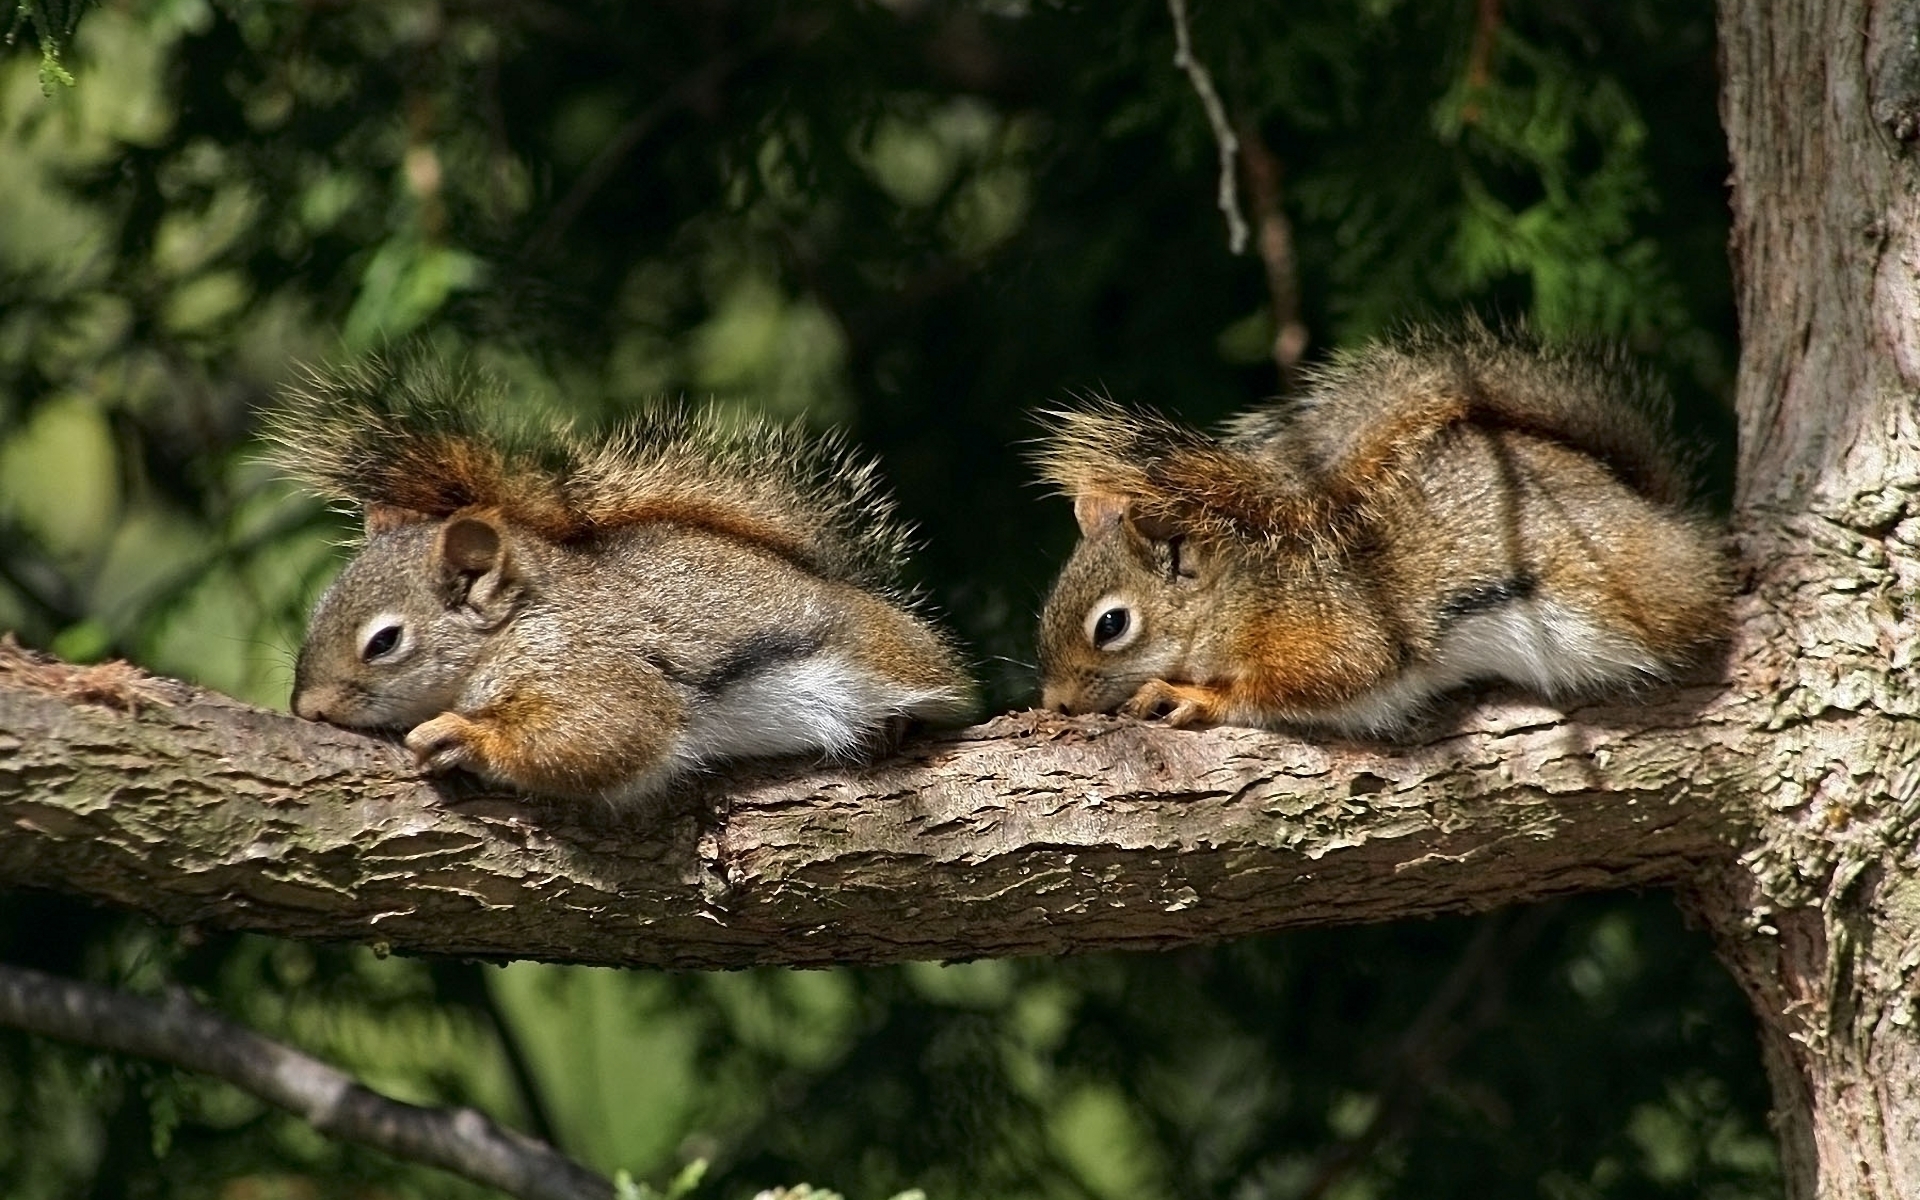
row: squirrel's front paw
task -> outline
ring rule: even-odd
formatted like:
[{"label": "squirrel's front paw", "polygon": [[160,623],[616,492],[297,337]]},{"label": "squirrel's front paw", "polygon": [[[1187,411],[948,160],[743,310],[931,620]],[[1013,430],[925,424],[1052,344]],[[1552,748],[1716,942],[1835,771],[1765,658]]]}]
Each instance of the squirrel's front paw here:
[{"label": "squirrel's front paw", "polygon": [[446,712],[416,726],[406,736],[405,743],[423,768],[433,773],[442,773],[458,768],[472,769],[481,759],[475,744],[479,731],[474,722],[456,713]]},{"label": "squirrel's front paw", "polygon": [[1215,697],[1210,689],[1193,685],[1178,685],[1156,679],[1144,684],[1120,709],[1123,714],[1142,719],[1156,719],[1171,727],[1182,728],[1211,723]]}]

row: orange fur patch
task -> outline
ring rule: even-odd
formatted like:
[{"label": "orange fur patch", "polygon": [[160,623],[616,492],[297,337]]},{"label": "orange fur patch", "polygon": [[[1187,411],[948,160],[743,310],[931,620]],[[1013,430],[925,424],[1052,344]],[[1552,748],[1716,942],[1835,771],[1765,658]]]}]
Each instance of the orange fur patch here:
[{"label": "orange fur patch", "polygon": [[1367,635],[1379,632],[1354,622],[1321,617],[1271,613],[1247,624],[1234,640],[1230,660],[1244,667],[1226,680],[1223,689],[1232,704],[1275,715],[1329,706],[1347,701],[1392,673],[1396,666],[1385,642]]}]

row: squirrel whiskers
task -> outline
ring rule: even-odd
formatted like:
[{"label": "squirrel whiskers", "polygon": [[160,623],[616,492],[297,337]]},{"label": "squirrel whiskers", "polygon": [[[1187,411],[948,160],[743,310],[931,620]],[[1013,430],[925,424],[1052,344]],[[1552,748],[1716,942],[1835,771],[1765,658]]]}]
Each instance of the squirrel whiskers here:
[{"label": "squirrel whiskers", "polygon": [[602,438],[512,412],[499,383],[416,355],[310,375],[266,421],[277,465],[365,514],[366,542],[316,606],[296,667],[293,706],[299,715],[354,727],[408,729],[407,744],[433,770],[461,768],[528,791],[624,800],[656,791],[686,772],[746,756],[868,753],[912,721],[959,722],[972,710],[972,686],[951,643],[916,611],[899,580],[911,534],[879,486],[875,466],[834,439],[703,410],[657,408]]},{"label": "squirrel whiskers", "polygon": [[1615,353],[1544,345],[1523,332],[1498,334],[1474,323],[1454,330],[1422,330],[1338,356],[1311,374],[1303,396],[1234,418],[1217,437],[1105,403],[1051,417],[1039,471],[1072,497],[1082,537],[1044,607],[1039,642],[1044,704],[1069,712],[1120,711],[1182,723],[1299,724],[1367,734],[1398,733],[1444,692],[1477,679],[1506,679],[1557,698],[1670,677],[1704,657],[1725,630],[1728,570],[1714,534],[1688,506],[1687,461],[1671,449],[1663,394]]}]

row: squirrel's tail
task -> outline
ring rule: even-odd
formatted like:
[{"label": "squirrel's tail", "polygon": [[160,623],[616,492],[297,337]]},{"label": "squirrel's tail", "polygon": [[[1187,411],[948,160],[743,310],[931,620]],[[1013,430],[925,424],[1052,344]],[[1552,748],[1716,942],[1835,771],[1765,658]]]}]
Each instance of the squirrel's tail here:
[{"label": "squirrel's tail", "polygon": [[879,482],[875,465],[836,438],[705,408],[661,404],[606,435],[592,436],[512,402],[502,381],[489,373],[411,351],[326,370],[310,369],[264,419],[271,461],[327,498],[363,509],[371,528],[414,520],[436,520],[467,507],[497,507],[505,518],[555,542],[574,542],[625,526],[660,520],[693,525],[760,544],[814,573],[897,596],[899,571],[912,537]]},{"label": "squirrel's tail", "polygon": [[570,529],[577,522],[560,485],[573,444],[566,428],[541,430],[509,405],[501,380],[489,374],[412,351],[391,357],[377,356],[326,369],[304,365],[298,380],[284,390],[279,404],[262,415],[270,462],[332,501],[364,509],[370,520],[380,511],[395,521],[437,519],[465,507],[496,507],[545,532]]},{"label": "squirrel's tail", "polygon": [[1283,537],[1324,532],[1324,505],[1279,443],[1257,449],[1230,445],[1165,417],[1100,399],[1076,408],[1053,410],[1042,415],[1044,431],[1033,459],[1041,477],[1077,500],[1100,497],[1124,498],[1137,520],[1172,526],[1186,534],[1217,539]]},{"label": "squirrel's tail", "polygon": [[[1628,487],[1660,503],[1684,506],[1691,498],[1691,465],[1668,432],[1672,405],[1664,390],[1617,347],[1583,343],[1548,343],[1521,327],[1495,332],[1475,319],[1457,326],[1412,329],[1399,336],[1338,354],[1308,374],[1306,390],[1297,401],[1265,417],[1289,422],[1309,442],[1319,468],[1336,494],[1378,494],[1383,482],[1410,468],[1444,428],[1459,423],[1513,430],[1566,444],[1607,464]],[[1243,420],[1233,432],[1258,438],[1261,414]]]},{"label": "squirrel's tail", "polygon": [[911,529],[898,518],[872,459],[853,449],[837,434],[815,435],[793,425],[775,424],[714,409],[668,405],[651,409],[583,452],[572,476],[569,495],[575,509],[599,524],[616,526],[651,521],[669,521],[708,528],[767,546],[816,574],[892,594],[899,589],[899,570],[911,547]]}]

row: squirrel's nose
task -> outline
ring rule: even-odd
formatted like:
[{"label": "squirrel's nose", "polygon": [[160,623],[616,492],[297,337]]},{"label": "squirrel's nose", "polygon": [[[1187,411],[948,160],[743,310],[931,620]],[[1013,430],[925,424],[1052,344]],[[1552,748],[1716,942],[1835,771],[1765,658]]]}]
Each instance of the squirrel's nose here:
[{"label": "squirrel's nose", "polygon": [[1071,714],[1071,695],[1068,689],[1060,685],[1043,686],[1040,707],[1045,710],[1061,714]]},{"label": "squirrel's nose", "polygon": [[322,686],[295,691],[291,699],[290,707],[296,716],[311,721],[330,721],[330,713],[338,702],[337,691]]}]

